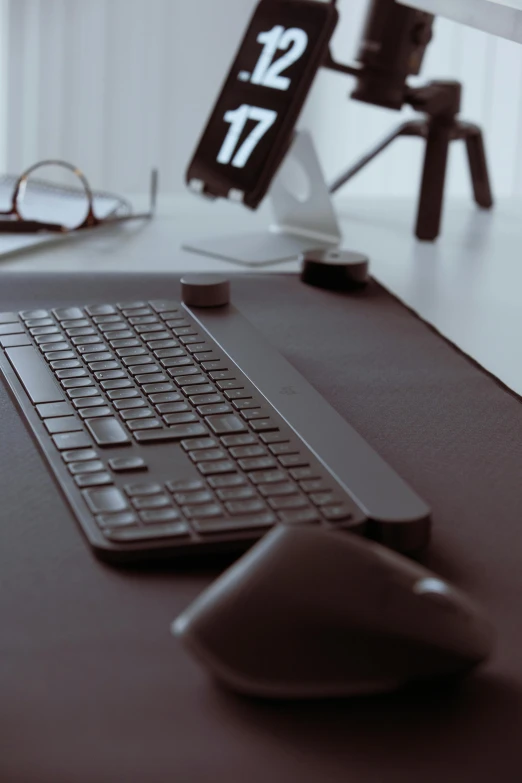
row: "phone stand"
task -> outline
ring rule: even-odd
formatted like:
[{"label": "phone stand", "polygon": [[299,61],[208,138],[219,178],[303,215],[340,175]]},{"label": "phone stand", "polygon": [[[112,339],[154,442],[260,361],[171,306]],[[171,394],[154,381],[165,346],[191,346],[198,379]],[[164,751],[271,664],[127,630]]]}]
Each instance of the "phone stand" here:
[{"label": "phone stand", "polygon": [[290,149],[273,182],[268,195],[273,210],[274,222],[265,232],[238,234],[195,240],[182,244],[183,249],[203,255],[243,265],[260,267],[296,259],[304,252],[312,249],[336,247],[341,243],[342,235],[311,135],[307,132],[301,131],[295,133]]}]

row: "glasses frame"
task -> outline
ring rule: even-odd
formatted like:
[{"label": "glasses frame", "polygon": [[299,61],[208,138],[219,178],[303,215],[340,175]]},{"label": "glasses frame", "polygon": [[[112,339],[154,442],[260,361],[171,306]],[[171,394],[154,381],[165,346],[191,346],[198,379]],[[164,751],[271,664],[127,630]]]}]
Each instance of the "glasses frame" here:
[{"label": "glasses frame", "polygon": [[[46,159],[33,164],[22,173],[15,182],[10,210],[0,211],[0,233],[34,233],[42,231],[65,233],[138,219],[151,219],[155,213],[158,187],[158,170],[152,168],[150,182],[150,204],[148,212],[132,213],[121,215],[115,214],[116,210],[123,206],[130,208],[129,204],[123,199],[112,194],[102,194],[105,196],[118,199],[120,203],[111,214],[101,218],[95,214],[94,206],[95,192],[93,192],[87,179],[80,169],[67,161],[56,159]],[[77,226],[71,227],[56,223],[25,219],[21,213],[21,205],[30,175],[37,169],[49,165],[54,165],[63,167],[71,171],[81,182],[88,204],[87,214],[83,222]]]}]

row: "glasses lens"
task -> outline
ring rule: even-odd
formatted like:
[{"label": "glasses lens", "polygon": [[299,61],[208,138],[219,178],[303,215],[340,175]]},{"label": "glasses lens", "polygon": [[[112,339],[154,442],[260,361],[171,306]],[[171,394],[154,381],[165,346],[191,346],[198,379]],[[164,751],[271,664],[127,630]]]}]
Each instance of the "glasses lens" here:
[{"label": "glasses lens", "polygon": [[85,220],[89,211],[89,198],[82,181],[74,169],[63,163],[41,163],[32,170],[20,188],[17,204],[21,217],[28,220],[62,225],[70,229],[80,226]]}]

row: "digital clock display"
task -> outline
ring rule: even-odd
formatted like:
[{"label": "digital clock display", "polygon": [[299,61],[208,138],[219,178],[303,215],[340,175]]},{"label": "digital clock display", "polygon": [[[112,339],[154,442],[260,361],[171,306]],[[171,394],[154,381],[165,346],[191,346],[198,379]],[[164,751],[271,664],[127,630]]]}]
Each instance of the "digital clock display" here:
[{"label": "digital clock display", "polygon": [[235,199],[255,210],[261,202],[292,141],[294,127],[317,71],[321,64],[338,20],[338,14],[334,5],[312,0],[261,0],[255,11],[186,175],[188,186],[209,196]]}]

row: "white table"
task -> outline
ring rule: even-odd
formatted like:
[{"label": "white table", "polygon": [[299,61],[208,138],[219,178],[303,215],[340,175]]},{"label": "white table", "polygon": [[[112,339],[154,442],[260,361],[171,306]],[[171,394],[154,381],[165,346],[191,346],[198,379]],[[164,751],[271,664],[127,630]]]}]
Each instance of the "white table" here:
[{"label": "white table", "polygon": [[[420,243],[413,236],[415,205],[413,200],[392,200],[358,199],[337,201],[346,247],[363,251],[370,255],[373,274],[385,286],[430,324],[514,390],[522,395],[522,200],[501,202],[491,213],[477,210],[469,200],[447,201],[442,234],[435,244]],[[121,229],[100,230],[2,260],[0,272],[89,272],[96,274],[111,272],[140,272],[155,273],[216,270],[235,272],[244,268],[182,251],[179,245],[190,237],[259,229],[270,222],[266,208],[250,213],[226,202],[210,204],[189,196],[161,201],[159,211],[154,221]],[[298,271],[298,263],[292,262],[268,268],[272,272]]]},{"label": "white table", "polygon": [[522,0],[399,0],[402,4],[407,5],[445,17],[482,30],[517,42],[522,43]]}]

